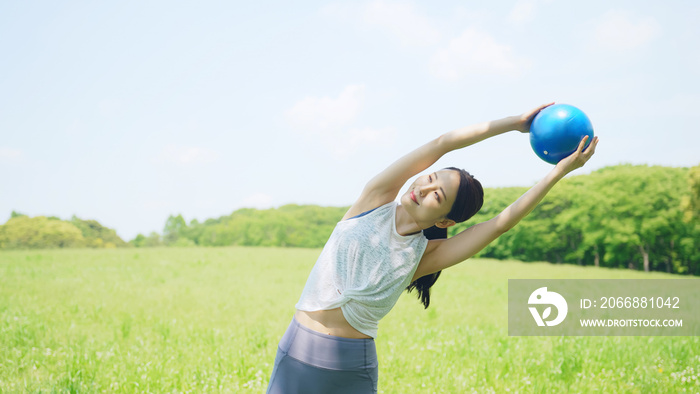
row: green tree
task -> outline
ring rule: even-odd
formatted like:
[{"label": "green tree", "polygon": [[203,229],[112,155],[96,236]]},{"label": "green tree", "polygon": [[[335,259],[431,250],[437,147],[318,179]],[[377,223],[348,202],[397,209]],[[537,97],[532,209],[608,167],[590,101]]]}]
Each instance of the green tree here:
[{"label": "green tree", "polygon": [[161,236],[156,232],[151,232],[148,237],[144,237],[143,243],[142,247],[159,247],[164,245],[163,241],[162,243]]},{"label": "green tree", "polygon": [[160,235],[156,232],[152,232],[147,236],[141,234],[137,234],[137,236],[129,242],[132,246],[139,248],[144,247],[157,247],[164,246]]},{"label": "green tree", "polygon": [[683,212],[683,220],[687,223],[700,220],[700,165],[689,168],[687,181],[689,189],[690,189],[688,195],[683,197],[681,204]]},{"label": "green tree", "polygon": [[58,248],[81,247],[85,245],[85,240],[80,230],[72,224],[64,221],[50,219],[44,216],[40,216],[32,218],[25,216],[17,216],[8,220],[4,225],[0,226],[0,248],[5,249],[31,249]]},{"label": "green tree", "polygon": [[130,244],[135,247],[143,247],[145,246],[146,238],[144,235],[139,233],[135,238],[129,241]]},{"label": "green tree", "polygon": [[95,220],[83,220],[74,216],[73,216],[70,222],[78,228],[80,229],[85,241],[86,246],[94,248],[103,248],[124,247],[128,245],[125,241],[118,236],[115,230],[105,227]]},{"label": "green tree", "polygon": [[13,218],[27,216],[27,215],[17,212],[13,210],[11,213],[11,218]]},{"label": "green tree", "polygon": [[186,231],[187,225],[181,214],[174,216],[170,215],[166,221],[163,231],[163,243],[167,245],[174,245]]}]

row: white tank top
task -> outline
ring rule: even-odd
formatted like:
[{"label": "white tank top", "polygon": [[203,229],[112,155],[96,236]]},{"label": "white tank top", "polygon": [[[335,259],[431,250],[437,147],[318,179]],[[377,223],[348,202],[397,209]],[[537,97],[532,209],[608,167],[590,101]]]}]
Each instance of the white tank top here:
[{"label": "white tank top", "polygon": [[395,223],[397,202],[391,202],[372,211],[364,216],[348,219],[338,223],[321,253],[311,272],[296,308],[300,310],[309,312],[332,309],[340,307],[348,323],[358,331],[373,338],[377,335],[378,321],[389,312],[405,289],[409,285],[427,245],[428,241],[421,233],[405,236],[398,234]]}]

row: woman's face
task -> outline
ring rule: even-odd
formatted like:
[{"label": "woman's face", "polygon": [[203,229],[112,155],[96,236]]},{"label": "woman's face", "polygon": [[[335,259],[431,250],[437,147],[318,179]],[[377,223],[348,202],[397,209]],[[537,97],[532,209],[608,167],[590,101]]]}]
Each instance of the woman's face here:
[{"label": "woman's face", "polygon": [[440,223],[449,213],[455,200],[459,186],[460,179],[460,175],[457,171],[451,170],[441,170],[436,172],[423,175],[416,179],[405,194],[400,199],[402,205],[406,210],[422,228],[427,228]]}]

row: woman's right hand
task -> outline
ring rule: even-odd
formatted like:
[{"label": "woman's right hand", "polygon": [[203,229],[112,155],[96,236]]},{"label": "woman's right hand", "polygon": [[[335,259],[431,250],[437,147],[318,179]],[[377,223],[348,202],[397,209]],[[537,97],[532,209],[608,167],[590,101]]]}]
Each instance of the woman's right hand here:
[{"label": "woman's right hand", "polygon": [[522,133],[530,133],[530,126],[534,118],[539,112],[545,108],[554,104],[554,102],[551,103],[544,104],[531,110],[524,113],[518,117],[518,120],[516,125],[516,129]]}]

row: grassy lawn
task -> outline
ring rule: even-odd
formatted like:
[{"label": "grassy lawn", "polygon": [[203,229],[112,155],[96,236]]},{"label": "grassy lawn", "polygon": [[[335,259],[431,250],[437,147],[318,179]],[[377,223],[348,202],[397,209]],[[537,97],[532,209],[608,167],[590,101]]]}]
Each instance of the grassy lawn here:
[{"label": "grassy lawn", "polygon": [[[0,251],[0,392],[232,392],[264,392],[274,359],[277,343],[290,321],[299,295],[320,250],[233,247],[211,248],[20,251]],[[474,259],[446,271],[435,286],[430,309],[424,310],[413,294],[403,296],[394,310],[381,322],[377,342],[380,364],[380,393],[537,392],[700,392],[700,337],[509,337],[507,333],[507,278],[673,278],[678,276],[584,267]]]}]

